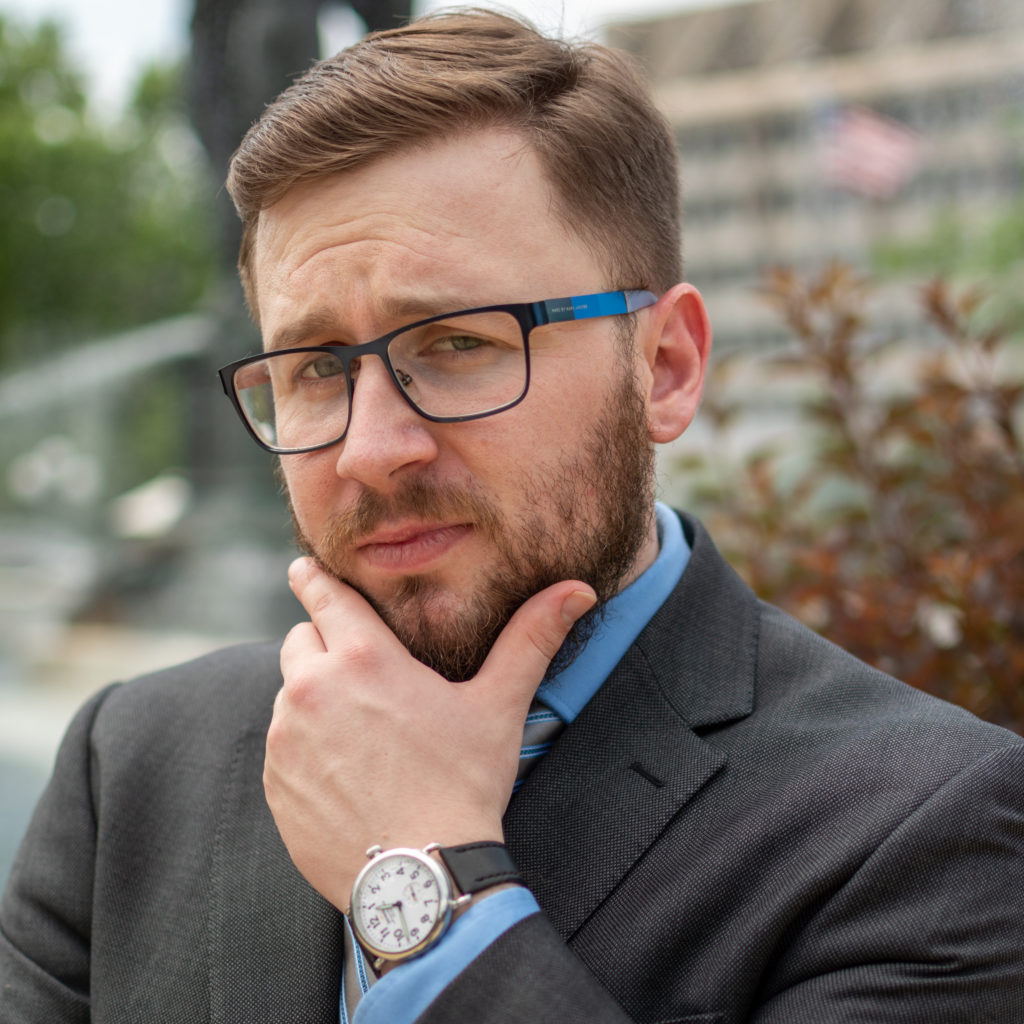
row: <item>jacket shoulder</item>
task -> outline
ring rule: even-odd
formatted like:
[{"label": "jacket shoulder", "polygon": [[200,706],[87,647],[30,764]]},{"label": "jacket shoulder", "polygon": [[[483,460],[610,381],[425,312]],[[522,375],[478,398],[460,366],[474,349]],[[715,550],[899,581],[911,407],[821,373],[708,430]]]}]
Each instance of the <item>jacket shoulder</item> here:
[{"label": "jacket shoulder", "polygon": [[147,674],[111,687],[97,713],[93,731],[101,737],[108,729],[129,724],[134,731],[165,730],[180,727],[195,729],[202,735],[228,724],[234,733],[240,726],[265,727],[269,721],[275,695],[281,684],[279,661],[280,644],[274,643],[238,645],[217,650],[187,662]]}]

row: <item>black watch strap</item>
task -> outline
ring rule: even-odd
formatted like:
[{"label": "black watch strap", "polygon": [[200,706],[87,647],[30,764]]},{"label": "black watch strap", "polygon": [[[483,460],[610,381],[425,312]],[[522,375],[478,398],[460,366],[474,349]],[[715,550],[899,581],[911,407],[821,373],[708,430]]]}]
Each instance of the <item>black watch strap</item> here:
[{"label": "black watch strap", "polygon": [[491,841],[482,841],[458,846],[438,848],[438,852],[461,893],[470,894],[504,883],[522,884],[522,879],[506,848],[502,843]]}]

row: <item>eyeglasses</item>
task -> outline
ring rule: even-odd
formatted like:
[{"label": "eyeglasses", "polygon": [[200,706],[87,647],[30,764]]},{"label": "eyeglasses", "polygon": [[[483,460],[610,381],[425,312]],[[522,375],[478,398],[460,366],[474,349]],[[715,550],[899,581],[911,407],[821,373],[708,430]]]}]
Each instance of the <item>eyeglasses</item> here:
[{"label": "eyeglasses", "polygon": [[218,370],[223,388],[254,440],[267,451],[284,454],[311,452],[342,441],[349,426],[353,394],[362,360],[367,356],[379,356],[400,394],[417,413],[433,422],[458,422],[481,418],[509,409],[524,400],[530,381],[529,335],[536,327],[559,322],[628,314],[655,304],[658,298],[649,291],[616,291],[537,302],[487,306],[431,317],[403,327],[364,344],[288,348],[244,358]]}]

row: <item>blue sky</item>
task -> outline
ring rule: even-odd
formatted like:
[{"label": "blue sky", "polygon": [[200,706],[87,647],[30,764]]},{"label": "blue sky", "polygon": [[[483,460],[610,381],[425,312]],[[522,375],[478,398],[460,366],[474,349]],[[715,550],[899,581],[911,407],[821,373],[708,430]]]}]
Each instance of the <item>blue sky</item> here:
[{"label": "blue sky", "polygon": [[[101,109],[117,110],[140,65],[158,56],[173,57],[183,52],[187,44],[187,26],[192,0],[0,0],[0,12],[34,22],[49,14],[67,26],[71,51],[89,76],[91,91]],[[543,28],[571,35],[596,35],[601,24],[614,19],[636,18],[708,4],[715,0],[501,0],[504,7],[521,12]],[[325,17],[329,47],[345,45],[345,17]],[[420,11],[443,5],[442,0],[419,0]]]}]

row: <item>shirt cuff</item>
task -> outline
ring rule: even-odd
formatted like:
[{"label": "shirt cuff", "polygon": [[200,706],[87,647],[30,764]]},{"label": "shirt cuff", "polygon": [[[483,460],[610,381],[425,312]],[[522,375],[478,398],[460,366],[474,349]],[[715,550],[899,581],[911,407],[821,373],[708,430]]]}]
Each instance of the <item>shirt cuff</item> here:
[{"label": "shirt cuff", "polygon": [[410,1024],[425,1011],[430,1004],[476,957],[502,934],[521,920],[540,910],[532,892],[521,886],[499,891],[480,900],[459,917],[440,941],[423,955],[397,965],[381,978],[361,999],[353,1019],[353,1024]]}]

